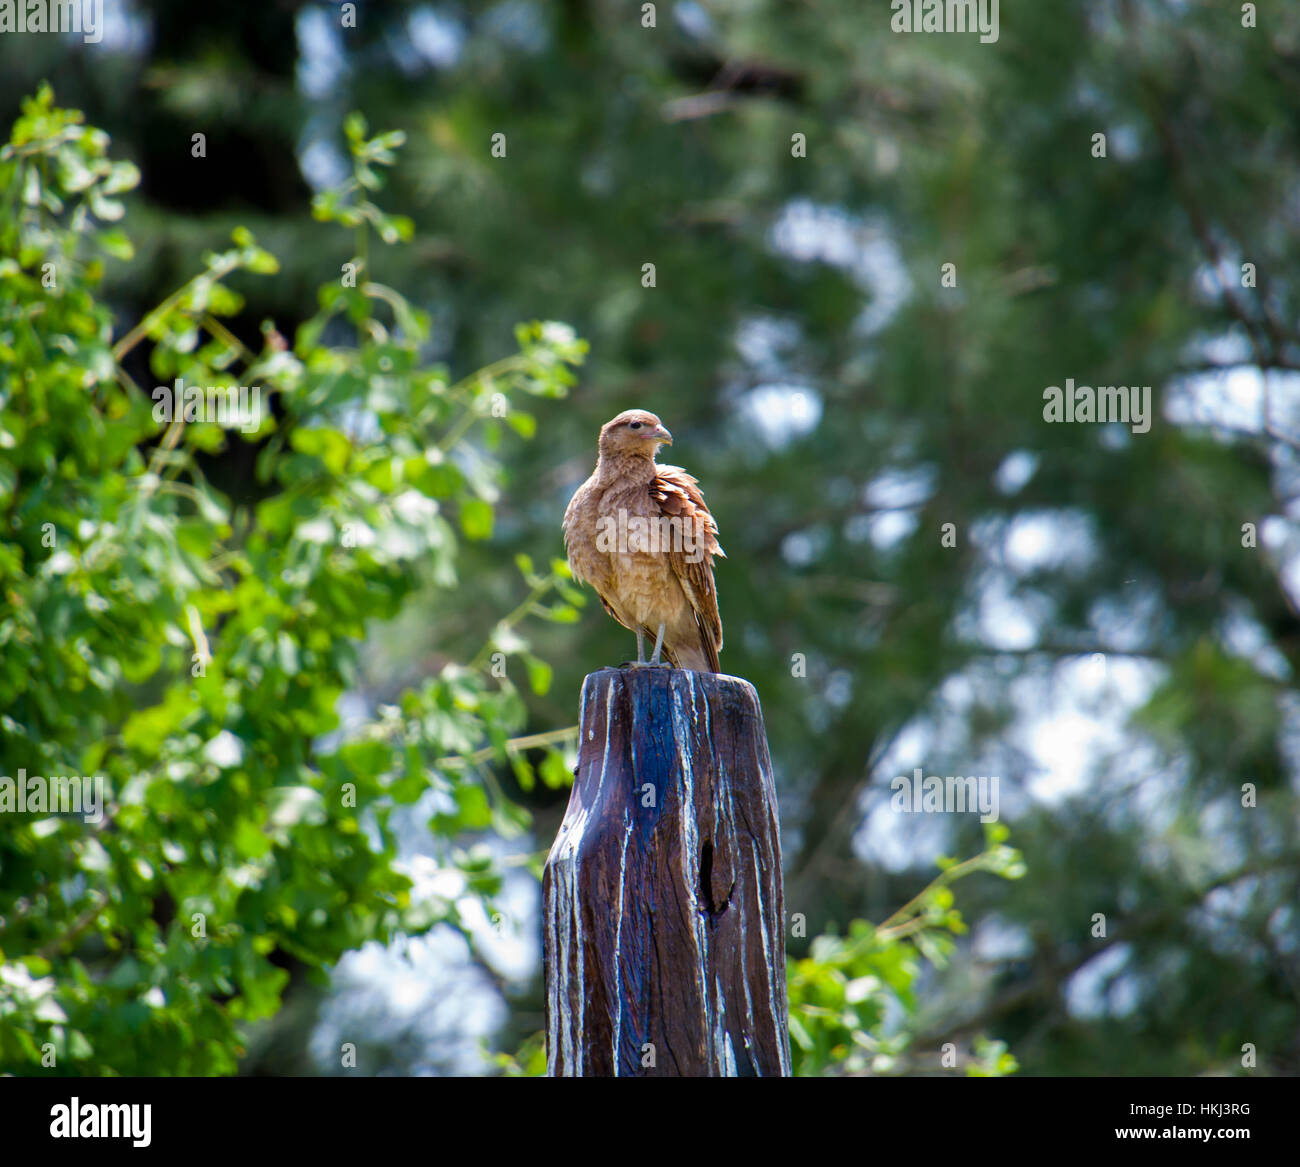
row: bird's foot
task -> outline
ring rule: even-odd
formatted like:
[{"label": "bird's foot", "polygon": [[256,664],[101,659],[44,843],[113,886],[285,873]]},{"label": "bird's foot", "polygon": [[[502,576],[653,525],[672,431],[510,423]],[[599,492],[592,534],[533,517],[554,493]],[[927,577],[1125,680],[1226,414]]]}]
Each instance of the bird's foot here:
[{"label": "bird's foot", "polygon": [[655,661],[627,661],[622,663],[617,667],[629,669],[654,669],[658,668],[671,669],[675,666],[665,661],[653,662]]}]

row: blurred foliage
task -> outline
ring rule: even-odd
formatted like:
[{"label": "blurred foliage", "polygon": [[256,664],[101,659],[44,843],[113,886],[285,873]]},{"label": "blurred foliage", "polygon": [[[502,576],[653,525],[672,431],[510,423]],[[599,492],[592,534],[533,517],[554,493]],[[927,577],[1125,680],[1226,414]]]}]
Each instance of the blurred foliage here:
[{"label": "blurred foliage", "polygon": [[[136,184],[135,167],[108,159],[108,137],[42,92],[27,103],[0,158],[0,188],[8,211],[0,222],[0,504],[8,526],[0,551],[0,752],[8,775],[105,775],[109,789],[103,819],[11,812],[0,845],[0,1068],[66,1074],[233,1073],[247,1024],[274,1015],[293,976],[326,970],[349,948],[459,922],[458,896],[416,895],[399,865],[389,816],[434,788],[441,806],[429,823],[441,861],[489,910],[502,877],[486,848],[464,842],[476,832],[521,833],[529,815],[483,781],[483,762],[515,755],[526,707],[508,676],[454,661],[367,722],[341,733],[337,702],[353,679],[367,623],[397,615],[421,577],[455,589],[460,541],[490,536],[500,465],[469,440],[496,451],[509,432],[533,432],[518,399],[565,394],[586,346],[559,324],[521,326],[518,354],[458,383],[419,358],[428,318],[359,262],[357,286],[326,285],[291,350],[268,323],[261,352],[248,351],[221,322],[243,304],[225,279],[234,272],[273,273],[278,263],[243,229],[230,249],[204,257],[204,270],[115,342],[109,310],[97,299],[105,258],[131,256],[119,194]],[[264,386],[273,401],[239,426],[204,402],[171,411],[134,385],[121,360],[147,340],[151,372],[166,386]],[[539,691],[549,678],[519,627],[527,616],[574,620],[562,563],[541,574],[524,564],[528,596],[493,632],[484,651],[527,660]],[[347,210],[347,194],[378,188],[400,134],[365,140],[357,122],[349,124],[355,178],[317,214],[384,237],[387,217],[367,201]],[[208,483],[195,457],[241,440],[257,444],[262,502],[238,505]],[[542,772],[565,765],[552,745]]]},{"label": "blurred foliage", "polygon": [[[808,956],[789,961],[790,1032],[794,1071],[797,1076],[932,1073],[960,1066],[957,1050],[931,1051],[915,1048],[921,1014],[918,989],[922,957],[937,969],[943,969],[956,950],[952,937],[968,931],[949,886],[955,881],[980,870],[1013,880],[1026,873],[1020,854],[1004,843],[1010,832],[999,823],[987,828],[987,849],[963,863],[941,858],[942,873],[878,927],[857,919],[851,923],[846,938],[827,933],[812,940]],[[968,1076],[1003,1076],[1019,1068],[1004,1045],[977,1035],[971,1044],[975,1054],[961,1067]]]}]

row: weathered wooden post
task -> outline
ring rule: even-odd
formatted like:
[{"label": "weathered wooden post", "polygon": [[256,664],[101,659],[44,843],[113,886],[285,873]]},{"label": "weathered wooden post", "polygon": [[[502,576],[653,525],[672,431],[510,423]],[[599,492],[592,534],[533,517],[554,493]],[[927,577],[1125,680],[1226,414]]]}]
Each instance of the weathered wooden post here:
[{"label": "weathered wooden post", "polygon": [[548,1074],[555,1076],[781,1076],[790,1074],[780,840],[774,781],[758,695],[750,683],[732,676],[658,668],[607,668],[587,676],[583,687],[578,771],[567,812],[547,861],[543,880]]}]

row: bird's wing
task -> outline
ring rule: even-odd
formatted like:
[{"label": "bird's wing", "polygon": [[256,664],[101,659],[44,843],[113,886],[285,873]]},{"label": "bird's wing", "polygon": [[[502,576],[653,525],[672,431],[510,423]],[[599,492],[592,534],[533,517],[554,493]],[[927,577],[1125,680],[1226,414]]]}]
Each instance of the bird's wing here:
[{"label": "bird's wing", "polygon": [[[680,521],[684,532],[682,550],[670,550],[668,556],[671,567],[693,608],[701,636],[701,644],[714,672],[720,671],[718,654],[724,643],[713,570],[713,556],[726,556],[717,541],[718,528],[704,501],[696,479],[680,467],[659,466],[649,488],[650,497],[657,504],[660,514]],[[685,545],[689,537],[691,548]]]}]

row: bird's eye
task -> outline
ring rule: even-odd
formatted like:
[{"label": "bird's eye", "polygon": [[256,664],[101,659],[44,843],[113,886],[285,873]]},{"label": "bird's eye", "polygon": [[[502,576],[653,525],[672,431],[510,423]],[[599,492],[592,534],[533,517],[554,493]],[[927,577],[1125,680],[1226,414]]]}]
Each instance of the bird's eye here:
[{"label": "bird's eye", "polygon": [[633,430],[638,430],[643,427],[641,422],[629,422],[629,428]]}]

